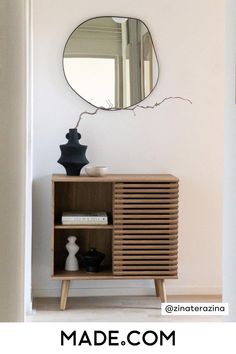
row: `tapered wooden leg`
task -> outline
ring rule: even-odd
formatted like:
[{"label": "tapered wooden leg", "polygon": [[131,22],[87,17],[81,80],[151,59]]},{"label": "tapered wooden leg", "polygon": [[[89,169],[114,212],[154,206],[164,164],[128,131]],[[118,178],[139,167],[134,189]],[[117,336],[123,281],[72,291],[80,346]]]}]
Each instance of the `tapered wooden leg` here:
[{"label": "tapered wooden leg", "polygon": [[60,306],[60,310],[65,310],[66,306],[68,293],[69,289],[70,281],[68,280],[64,280],[62,281],[61,290],[61,297]]},{"label": "tapered wooden leg", "polygon": [[154,279],[155,289],[157,298],[158,297],[160,296],[158,286],[158,280]]},{"label": "tapered wooden leg", "polygon": [[161,302],[167,302],[166,290],[165,285],[165,280],[163,279],[155,279],[154,282],[155,282],[156,296],[160,297]]}]

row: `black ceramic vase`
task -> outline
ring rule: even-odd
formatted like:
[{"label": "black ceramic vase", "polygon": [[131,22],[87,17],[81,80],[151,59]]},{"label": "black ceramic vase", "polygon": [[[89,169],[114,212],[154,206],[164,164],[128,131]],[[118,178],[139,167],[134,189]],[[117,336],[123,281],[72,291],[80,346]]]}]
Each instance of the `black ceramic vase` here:
[{"label": "black ceramic vase", "polygon": [[100,264],[103,260],[105,258],[105,254],[102,253],[97,251],[96,248],[91,248],[88,252],[81,256],[85,265],[86,271],[89,272],[99,272],[99,268]]},{"label": "black ceramic vase", "polygon": [[66,134],[66,139],[67,137],[68,141],[66,144],[60,145],[61,155],[58,161],[57,162],[62,165],[63,165],[66,170],[67,175],[74,176],[80,175],[80,171],[85,165],[89,163],[85,155],[87,147],[88,146],[82,145],[78,142],[81,137],[76,128],[73,129],[69,129],[69,133]]}]

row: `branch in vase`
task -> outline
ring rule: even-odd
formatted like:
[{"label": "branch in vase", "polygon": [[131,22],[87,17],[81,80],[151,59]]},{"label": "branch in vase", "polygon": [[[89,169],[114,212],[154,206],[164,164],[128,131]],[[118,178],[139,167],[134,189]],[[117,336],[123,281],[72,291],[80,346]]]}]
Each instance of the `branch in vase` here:
[{"label": "branch in vase", "polygon": [[77,129],[82,118],[85,114],[91,115],[95,115],[100,109],[110,111],[123,110],[128,111],[126,110],[132,111],[135,116],[136,114],[135,110],[138,108],[145,109],[153,109],[159,106],[166,101],[169,100],[177,99],[185,101],[191,104],[192,104],[192,101],[186,98],[185,98],[178,96],[171,96],[169,97],[165,97],[163,100],[152,105],[142,106],[144,105],[136,105],[132,107],[123,108],[119,109],[112,107],[110,101],[108,101],[110,107],[109,108],[101,107],[97,107],[95,111],[93,112],[83,111],[80,115],[75,128]]}]

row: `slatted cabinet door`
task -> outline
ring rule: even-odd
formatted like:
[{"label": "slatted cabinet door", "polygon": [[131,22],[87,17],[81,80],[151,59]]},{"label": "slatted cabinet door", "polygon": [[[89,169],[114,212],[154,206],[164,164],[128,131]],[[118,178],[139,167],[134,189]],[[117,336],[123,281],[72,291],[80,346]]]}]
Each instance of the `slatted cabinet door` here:
[{"label": "slatted cabinet door", "polygon": [[159,278],[177,278],[177,272],[178,232],[178,180],[176,177],[176,181],[157,181],[159,180],[149,182],[145,181],[131,182],[114,182],[113,219],[114,224],[113,237],[113,275],[125,276]]}]

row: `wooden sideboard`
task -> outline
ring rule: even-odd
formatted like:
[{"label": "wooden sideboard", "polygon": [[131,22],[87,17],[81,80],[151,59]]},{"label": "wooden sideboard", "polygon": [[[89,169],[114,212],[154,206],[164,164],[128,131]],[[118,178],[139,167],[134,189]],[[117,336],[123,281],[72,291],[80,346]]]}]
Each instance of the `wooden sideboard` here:
[{"label": "wooden sideboard", "polygon": [[[135,175],[125,175],[111,174],[103,177],[71,176],[57,174],[52,176],[52,272],[51,279],[62,281],[60,309],[64,310],[66,306],[70,280],[113,279],[154,279],[157,296],[160,296],[162,302],[166,301],[166,295],[164,279],[177,278],[178,259],[178,178],[172,175]],[[69,235],[75,235],[80,249],[77,255],[82,254],[94,247],[106,255],[101,267],[101,271],[97,273],[90,273],[86,272],[81,261],[79,261],[80,267],[79,271],[65,271],[65,261],[68,254],[65,247]],[[109,216],[109,225],[62,225],[61,220],[63,211],[106,211]]]}]

